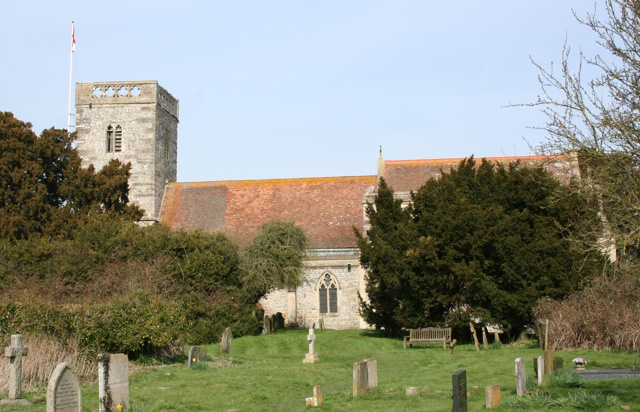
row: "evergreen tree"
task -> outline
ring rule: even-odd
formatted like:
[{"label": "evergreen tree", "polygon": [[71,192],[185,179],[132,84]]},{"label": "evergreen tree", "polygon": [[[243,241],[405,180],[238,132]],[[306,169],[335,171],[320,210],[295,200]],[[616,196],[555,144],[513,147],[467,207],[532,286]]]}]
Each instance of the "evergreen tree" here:
[{"label": "evergreen tree", "polygon": [[[443,324],[468,324],[470,318],[500,324],[509,332],[518,333],[532,322],[531,309],[542,295],[558,298],[576,289],[584,272],[578,270],[584,257],[575,251],[560,228],[568,226],[570,214],[580,200],[572,196],[547,172],[540,167],[524,167],[512,163],[508,168],[483,160],[479,167],[471,157],[461,162],[458,168],[442,175],[439,180],[428,180],[413,196],[411,206],[403,208],[400,200],[394,200],[392,191],[382,179],[374,205],[366,209],[372,226],[365,237],[358,233],[362,264],[368,271],[367,293],[370,303],[361,302],[363,316],[370,323],[395,334],[403,327],[418,327]],[[551,197],[560,191],[567,194],[562,197]]]},{"label": "evergreen tree", "polygon": [[39,139],[31,129],[31,124],[18,120],[9,112],[0,112],[0,237],[15,240],[26,239],[34,235],[43,235],[51,237],[68,237],[79,220],[91,213],[112,213],[138,220],[143,213],[137,206],[128,204],[128,181],[131,166],[114,160],[97,173],[92,166],[81,168],[81,159],[72,145],[74,139],[66,131],[52,128],[44,131]]}]

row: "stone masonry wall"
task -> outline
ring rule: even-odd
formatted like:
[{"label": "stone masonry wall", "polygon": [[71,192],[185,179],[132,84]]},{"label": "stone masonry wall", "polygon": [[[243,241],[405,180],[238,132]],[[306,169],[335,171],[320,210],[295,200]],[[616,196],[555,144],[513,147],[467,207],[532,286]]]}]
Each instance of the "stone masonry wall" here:
[{"label": "stone masonry wall", "polygon": [[[315,323],[317,328],[319,318],[322,317],[325,327],[331,329],[355,329],[369,327],[363,321],[359,314],[359,307],[358,292],[364,292],[364,272],[360,266],[357,251],[350,256],[334,256],[316,257],[305,262],[304,275],[307,281],[295,290],[295,306],[296,318],[293,322],[290,315],[291,305],[290,301],[292,293],[285,290],[277,290],[270,293],[260,302],[265,311],[265,315],[272,315],[281,311],[289,323],[296,323],[300,327],[309,328]],[[338,287],[337,295],[338,301],[338,313],[332,313],[320,314],[319,293],[318,289],[320,281],[327,272],[337,279]]]}]

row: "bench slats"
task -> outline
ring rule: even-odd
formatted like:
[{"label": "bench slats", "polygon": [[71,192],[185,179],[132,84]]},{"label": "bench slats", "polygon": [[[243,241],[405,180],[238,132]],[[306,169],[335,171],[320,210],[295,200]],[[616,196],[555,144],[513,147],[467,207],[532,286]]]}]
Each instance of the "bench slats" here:
[{"label": "bench slats", "polygon": [[408,343],[410,347],[413,344],[437,344],[442,343],[444,348],[446,349],[446,343],[451,341],[451,328],[437,328],[429,327],[431,328],[417,329],[409,329],[409,336],[404,336],[404,344],[405,350]]}]

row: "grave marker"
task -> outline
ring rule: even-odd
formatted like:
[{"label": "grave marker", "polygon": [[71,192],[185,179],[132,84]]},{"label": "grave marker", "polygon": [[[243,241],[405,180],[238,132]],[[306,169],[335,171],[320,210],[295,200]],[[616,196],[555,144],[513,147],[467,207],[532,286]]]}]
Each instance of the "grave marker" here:
[{"label": "grave marker", "polygon": [[485,393],[486,409],[490,409],[494,408],[498,406],[500,402],[500,385],[493,385],[485,388]]},{"label": "grave marker", "polygon": [[467,412],[467,391],[466,370],[460,370],[452,375],[452,381],[453,393],[452,397],[453,401],[453,412]]},{"label": "grave marker", "polygon": [[196,363],[200,362],[202,356],[200,347],[195,346],[191,346],[189,350],[188,359],[188,365],[186,365],[190,368],[194,367]]},{"label": "grave marker", "polygon": [[313,397],[317,399],[316,400],[317,406],[321,406],[323,399],[322,390],[320,385],[316,385],[313,389]]},{"label": "grave marker", "polygon": [[476,351],[480,351],[479,341],[478,340],[475,328],[472,322],[470,322],[470,327],[473,337],[475,345]]},{"label": "grave marker", "polygon": [[416,387],[410,387],[406,388],[406,395],[409,396],[418,395],[419,393],[419,389]]},{"label": "grave marker", "polygon": [[271,320],[269,316],[267,315],[266,315],[263,320],[263,334],[270,334],[272,333],[271,326]]},{"label": "grave marker", "polygon": [[538,386],[542,385],[545,373],[545,360],[543,356],[538,356],[537,361],[537,376]]},{"label": "grave marker", "polygon": [[378,386],[377,369],[377,360],[374,358],[370,358],[363,361],[367,362],[367,365],[368,374],[367,381],[367,385],[372,388]]},{"label": "grave marker", "polygon": [[4,399],[0,401],[0,404],[30,405],[30,402],[25,399],[21,399],[22,364],[22,358],[27,356],[28,352],[28,348],[22,345],[22,335],[18,334],[11,335],[11,346],[5,348],[4,355],[10,360],[10,369],[9,386],[8,399]]},{"label": "grave marker", "polygon": [[314,344],[316,337],[315,333],[314,332],[314,328],[310,328],[309,330],[309,334],[307,337],[307,339],[309,343],[309,353],[306,354],[303,363],[314,363],[319,362],[319,360],[318,356],[315,352]]},{"label": "grave marker", "polygon": [[47,390],[47,412],[81,412],[82,406],[82,399],[80,386],[77,378],[69,368],[66,363],[59,363],[53,372],[49,380]]},{"label": "grave marker", "polygon": [[129,407],[128,358],[126,354],[102,354],[98,356],[99,376],[99,412],[114,411]]},{"label": "grave marker", "polygon": [[231,344],[232,338],[233,338],[232,333],[229,327],[227,327],[223,333],[222,336],[221,342],[220,353],[229,353],[230,351]]},{"label": "grave marker", "polygon": [[517,396],[524,396],[526,392],[526,384],[525,369],[524,358],[520,357],[515,359],[516,388]]},{"label": "grave marker", "polygon": [[353,374],[353,396],[356,397],[359,395],[365,394],[367,390],[368,372],[367,361],[354,363]]},{"label": "grave marker", "polygon": [[482,328],[483,346],[485,350],[488,350],[488,341],[486,332],[486,328],[484,327]]}]

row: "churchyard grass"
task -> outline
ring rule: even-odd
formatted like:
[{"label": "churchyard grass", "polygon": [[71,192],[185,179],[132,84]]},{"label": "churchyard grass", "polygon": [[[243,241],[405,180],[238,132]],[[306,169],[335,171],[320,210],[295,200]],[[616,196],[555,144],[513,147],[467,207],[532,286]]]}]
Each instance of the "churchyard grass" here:
[{"label": "churchyard grass", "polygon": [[[245,411],[306,411],[305,398],[312,396],[313,385],[321,385],[324,396],[323,404],[318,410],[343,411],[451,411],[451,374],[466,368],[469,410],[485,410],[485,386],[501,385],[501,402],[498,411],[514,410],[508,406],[515,396],[514,358],[523,356],[527,375],[534,375],[533,359],[543,351],[530,342],[477,352],[473,345],[458,345],[451,356],[439,345],[417,346],[404,350],[401,339],[388,339],[373,331],[350,330],[346,331],[316,330],[317,339],[314,346],[321,362],[313,364],[302,364],[308,350],[307,329],[279,331],[273,335],[250,336],[232,340],[231,354],[219,355],[219,345],[203,345],[210,356],[206,368],[188,369],[185,357],[176,362],[145,369],[130,376],[130,390],[131,410],[148,412],[165,410],[183,412],[240,410]],[[583,391],[618,396],[622,404],[631,405],[631,410],[640,411],[640,378],[626,380],[588,381],[580,388],[555,387],[547,381],[541,389],[555,398],[568,398]],[[563,357],[565,366],[572,367],[571,359],[579,356],[588,360],[588,369],[630,368],[637,355],[604,351],[567,351],[554,354]],[[379,387],[358,398],[352,396],[352,379],[353,363],[368,358],[377,358]],[[28,407],[2,407],[1,411],[45,411],[45,392],[30,392],[23,395],[34,404]],[[98,398],[97,383],[83,389],[83,411],[97,411]],[[404,390],[412,385],[419,388],[419,395],[407,397]],[[580,410],[563,406],[552,410]]]}]

